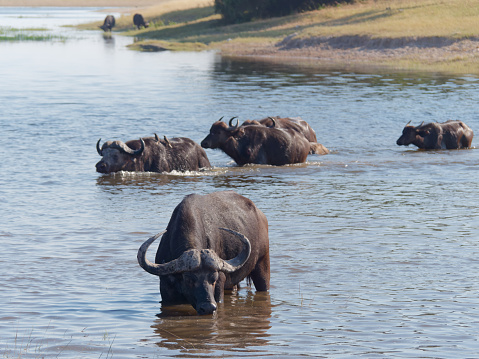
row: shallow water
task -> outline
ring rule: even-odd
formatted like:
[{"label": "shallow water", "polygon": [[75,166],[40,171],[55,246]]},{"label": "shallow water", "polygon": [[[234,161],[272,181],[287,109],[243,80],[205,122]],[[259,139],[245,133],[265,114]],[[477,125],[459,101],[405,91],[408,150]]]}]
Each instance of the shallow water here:
[{"label": "shallow water", "polygon": [[[395,146],[404,124],[461,119],[478,132],[477,103],[479,80],[473,76],[456,78],[418,74],[381,74],[333,72],[226,59],[214,53],[137,53],[124,48],[132,39],[58,27],[75,16],[89,21],[105,16],[88,10],[53,9],[55,21],[49,22],[42,9],[8,9],[12,27],[22,27],[14,21],[25,21],[24,10],[43,19],[50,28],[69,38],[64,42],[42,42],[0,43],[0,117],[2,132],[0,194],[0,239],[3,247],[0,253],[0,351],[4,357],[119,358],[191,357],[458,358],[476,358],[479,351],[478,260],[477,168],[478,150],[425,151]],[[164,229],[176,204],[188,193],[206,193],[231,189],[253,200],[269,219],[272,287],[268,293],[257,293],[245,284],[236,292],[229,294],[214,316],[198,317],[190,306],[161,307],[157,279],[138,268],[135,251],[148,237]],[[270,115],[301,116],[315,128],[320,142],[333,151],[329,156],[310,156],[306,164],[281,167],[259,166],[236,167],[222,152],[206,150],[214,169],[205,172],[181,174],[123,173],[103,176],[95,172],[97,140],[119,139],[124,141],[154,134],[189,137],[198,142],[206,136],[212,123],[222,116],[239,116],[241,121]]]}]

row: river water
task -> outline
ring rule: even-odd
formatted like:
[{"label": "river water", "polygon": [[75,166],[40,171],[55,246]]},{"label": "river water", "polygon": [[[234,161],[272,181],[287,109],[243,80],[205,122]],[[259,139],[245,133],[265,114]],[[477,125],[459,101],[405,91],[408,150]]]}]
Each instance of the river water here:
[{"label": "river water", "polygon": [[[479,78],[428,74],[335,72],[221,58],[213,52],[189,53],[138,53],[124,47],[133,40],[116,34],[107,38],[99,31],[76,31],[59,25],[102,19],[105,14],[88,9],[2,8],[0,14],[1,27],[44,27],[66,39],[37,42],[0,42],[0,121],[1,125],[0,232],[0,352],[4,358],[223,358],[227,357],[322,358],[476,358],[479,354],[479,221],[476,201],[479,196],[478,150],[424,151],[397,146],[395,142],[408,120],[414,124],[460,118],[479,134],[479,119],[477,113]],[[272,287],[268,293],[258,293],[246,284],[227,297],[214,316],[197,316],[190,306],[161,307],[157,278],[143,271],[136,262],[137,248],[150,236],[164,230],[174,208],[187,193],[205,193],[232,189],[254,201],[269,219]],[[223,116],[239,116],[240,120],[263,118],[270,115],[301,116],[316,130],[319,141],[332,151],[328,156],[309,156],[307,164],[280,167],[260,166],[237,167],[223,152],[206,150],[214,169],[205,172],[181,174],[123,173],[104,176],[95,172],[96,140],[128,140],[150,135],[185,136],[199,142],[208,134],[211,123]]]}]

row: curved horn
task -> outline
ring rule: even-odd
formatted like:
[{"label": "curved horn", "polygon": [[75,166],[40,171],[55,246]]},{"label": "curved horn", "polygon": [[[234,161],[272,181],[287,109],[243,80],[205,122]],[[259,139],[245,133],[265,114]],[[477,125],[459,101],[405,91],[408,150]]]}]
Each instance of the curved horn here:
[{"label": "curved horn", "polygon": [[180,273],[187,271],[192,271],[200,267],[201,263],[201,259],[199,251],[194,249],[184,252],[179,258],[163,264],[151,263],[146,257],[146,253],[149,247],[155,240],[166,232],[166,230],[150,238],[141,245],[137,254],[137,259],[140,266],[146,271],[151,274],[159,276]]},{"label": "curved horn", "polygon": [[236,231],[224,228],[218,228],[224,231],[228,232],[234,235],[239,238],[244,245],[242,250],[235,258],[228,260],[222,260],[222,268],[219,269],[226,273],[231,273],[241,268],[246,262],[249,258],[251,251],[251,246],[250,242],[247,237]]},{"label": "curved horn", "polygon": [[411,120],[405,125],[407,126],[413,121]]},{"label": "curved horn", "polygon": [[424,122],[423,120],[422,123],[417,127],[419,127],[423,126]]},{"label": "curved horn", "polygon": [[97,151],[100,156],[102,156],[102,151],[100,146],[101,138],[100,138],[97,143],[96,146]]},{"label": "curved horn", "polygon": [[[239,124],[239,118],[238,120],[237,116],[232,117],[229,121],[229,126],[232,127],[237,128]],[[232,125],[232,121],[236,118],[237,119],[236,124],[235,126]]]},{"label": "curved horn", "polygon": [[173,148],[172,144],[170,142],[166,136],[165,134],[164,139],[166,143],[167,143],[168,147]]},{"label": "curved horn", "polygon": [[220,120],[221,122],[224,117],[223,115],[218,121],[219,122]]},{"label": "curved horn", "polygon": [[139,155],[144,151],[145,145],[145,144],[142,138],[140,138],[141,145],[140,149],[134,150],[129,147],[124,143],[122,142],[120,145],[121,149],[125,152],[131,155]]},{"label": "curved horn", "polygon": [[272,126],[268,126],[271,128],[275,128],[276,126],[276,122],[274,118],[272,117],[268,117],[272,122]]}]

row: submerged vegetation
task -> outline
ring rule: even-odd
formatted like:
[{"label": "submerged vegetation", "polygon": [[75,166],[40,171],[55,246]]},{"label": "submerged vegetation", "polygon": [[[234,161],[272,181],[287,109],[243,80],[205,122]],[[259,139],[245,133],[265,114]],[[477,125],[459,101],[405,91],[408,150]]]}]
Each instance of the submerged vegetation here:
[{"label": "submerged vegetation", "polygon": [[7,27],[0,27],[0,41],[9,41],[13,42],[30,41],[66,41],[66,37],[55,35],[50,34],[47,29],[39,28],[25,28],[19,29]]}]

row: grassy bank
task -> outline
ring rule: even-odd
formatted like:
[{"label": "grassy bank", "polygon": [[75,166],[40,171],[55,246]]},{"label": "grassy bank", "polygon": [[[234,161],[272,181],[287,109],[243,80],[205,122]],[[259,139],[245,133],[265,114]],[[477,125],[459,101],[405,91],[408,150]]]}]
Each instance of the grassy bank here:
[{"label": "grassy bank", "polygon": [[224,55],[237,56],[255,56],[274,61],[306,63],[313,61],[318,64],[324,63],[351,66],[377,65],[405,69],[441,71],[479,74],[479,1],[457,0],[375,0],[359,1],[355,4],[330,7],[311,12],[235,25],[225,25],[214,11],[212,0],[184,0],[168,2],[151,7],[142,13],[154,24],[149,29],[136,31],[131,24],[131,15],[125,16],[118,23],[117,30],[121,30],[141,40],[135,44],[135,48],[152,51],[158,43],[158,49],[169,48],[173,43],[175,48],[220,49]]}]

